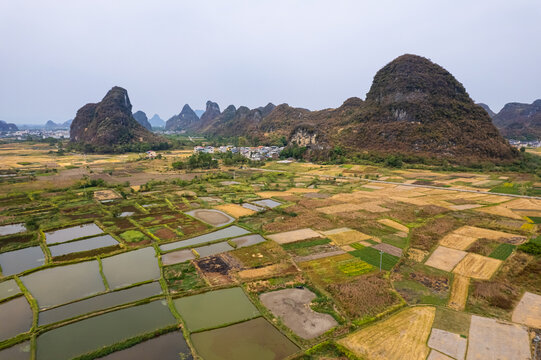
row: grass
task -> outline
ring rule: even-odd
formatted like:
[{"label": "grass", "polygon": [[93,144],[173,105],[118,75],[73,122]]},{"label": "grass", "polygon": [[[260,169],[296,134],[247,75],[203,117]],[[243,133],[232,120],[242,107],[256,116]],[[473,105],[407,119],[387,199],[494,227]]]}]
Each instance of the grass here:
[{"label": "grass", "polygon": [[424,304],[439,305],[443,306],[447,304],[448,298],[448,293],[437,293],[433,291],[429,288],[418,282],[413,280],[403,280],[401,281],[394,282],[394,286],[397,291],[404,297],[409,304]]},{"label": "grass", "polygon": [[120,237],[127,242],[132,243],[138,242],[142,241],[146,239],[145,235],[139,231],[135,230],[129,230],[120,234]]},{"label": "grass", "polygon": [[537,217],[529,216],[528,218],[532,221],[533,221],[534,224],[541,224],[541,217]]},{"label": "grass", "polygon": [[469,332],[471,315],[462,312],[458,312],[444,307],[437,307],[435,317],[433,324],[433,328],[435,328],[459,334],[464,337],[467,337]]},{"label": "grass", "polygon": [[510,244],[502,243],[493,250],[489,255],[489,257],[501,260],[506,260],[512,253],[516,247],[515,245]]},{"label": "grass", "polygon": [[348,254],[344,254],[300,263],[300,267],[307,272],[314,283],[324,285],[348,281],[353,277],[368,273],[374,271],[375,268],[363,261]]},{"label": "grass", "polygon": [[166,283],[170,290],[174,292],[186,292],[192,290],[203,288],[207,285],[199,275],[195,267],[191,262],[185,262],[183,263],[163,267],[163,272]]},{"label": "grass", "polygon": [[380,264],[380,256],[382,261],[382,269],[389,271],[394,267],[399,260],[399,258],[395,256],[385,253],[381,255],[379,250],[369,247],[364,247],[350,252],[348,253],[354,256],[359,258],[369,264],[375,267],[379,268]]}]

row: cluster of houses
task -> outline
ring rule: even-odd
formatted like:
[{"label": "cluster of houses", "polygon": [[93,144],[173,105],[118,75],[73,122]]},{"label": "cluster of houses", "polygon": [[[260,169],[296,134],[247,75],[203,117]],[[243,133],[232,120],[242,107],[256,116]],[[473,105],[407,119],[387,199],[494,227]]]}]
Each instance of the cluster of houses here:
[{"label": "cluster of houses", "polygon": [[517,148],[523,148],[521,147],[530,148],[537,148],[541,147],[541,140],[528,141],[512,140],[513,139],[509,140],[509,141],[511,145]]},{"label": "cluster of houses", "polygon": [[69,135],[69,130],[56,130],[34,129],[25,129],[23,130],[19,130],[10,132],[2,133],[0,134],[0,138],[6,138],[18,140],[25,140],[31,137],[34,138],[38,137],[43,139],[50,138],[58,139],[69,138],[70,134]]},{"label": "cluster of houses", "polygon": [[194,153],[208,153],[212,154],[217,153],[225,153],[230,152],[234,154],[239,154],[249,159],[253,160],[258,161],[266,159],[275,159],[279,158],[280,153],[285,147],[271,146],[245,147],[236,147],[232,145],[225,146],[216,147],[210,146],[194,146]]}]

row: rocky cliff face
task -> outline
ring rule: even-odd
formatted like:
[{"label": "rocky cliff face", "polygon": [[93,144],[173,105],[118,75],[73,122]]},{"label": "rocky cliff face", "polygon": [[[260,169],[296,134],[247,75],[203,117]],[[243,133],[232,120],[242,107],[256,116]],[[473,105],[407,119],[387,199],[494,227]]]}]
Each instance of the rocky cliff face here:
[{"label": "rocky cliff face", "polygon": [[166,122],[165,127],[166,130],[176,131],[180,131],[190,129],[196,126],[200,119],[187,103],[183,108],[179,114],[172,117]]},{"label": "rocky cliff face", "polygon": [[538,99],[531,104],[517,103],[509,103],[504,106],[500,112],[493,117],[493,121],[496,126],[505,137],[520,140],[537,140],[541,139],[541,99]]},{"label": "rocky cliff face", "polygon": [[19,130],[17,126],[16,125],[12,123],[8,123],[2,120],[0,120],[0,132],[8,132],[17,131]]},{"label": "rocky cliff face", "polygon": [[134,119],[145,128],[150,131],[151,129],[152,131],[152,126],[148,120],[147,115],[142,111],[138,111],[133,114]]},{"label": "rocky cliff face", "polygon": [[158,143],[164,140],[153,134],[137,122],[132,115],[132,106],[126,90],[120,87],[113,87],[100,102],[87,104],[78,110],[77,114],[71,125],[70,132],[71,141],[80,144],[88,144],[107,147],[133,143]]},{"label": "rocky cliff face", "polygon": [[488,115],[492,118],[496,115],[487,104],[481,103],[477,103],[477,105],[482,107],[486,112],[487,110]]}]

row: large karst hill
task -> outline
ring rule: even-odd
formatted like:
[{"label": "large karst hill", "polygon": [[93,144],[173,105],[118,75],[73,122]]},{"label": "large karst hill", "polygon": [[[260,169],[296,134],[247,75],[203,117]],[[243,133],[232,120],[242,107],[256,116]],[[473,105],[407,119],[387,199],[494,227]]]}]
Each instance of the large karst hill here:
[{"label": "large karst hill", "polygon": [[349,98],[339,108],[316,111],[291,107],[285,103],[276,107],[272,104],[255,109],[230,106],[220,113],[218,105],[207,101],[207,110],[200,120],[185,128],[186,131],[216,136],[244,136],[257,139],[262,143],[269,143],[283,137],[320,151],[338,146],[354,152],[371,151],[382,153],[397,153],[449,158],[460,160],[509,160],[516,157],[516,152],[500,134],[483,108],[473,102],[463,86],[447,70],[423,57],[406,54],[395,59],[377,72],[365,100],[358,98]]},{"label": "large karst hill", "polygon": [[120,87],[113,87],[100,102],[87,104],[78,110],[76,116],[71,125],[70,132],[70,138],[73,143],[80,144],[89,144],[98,147],[108,148],[118,145],[124,145],[138,143],[158,144],[166,140],[154,134],[141,125],[132,115],[132,106],[126,90]]}]

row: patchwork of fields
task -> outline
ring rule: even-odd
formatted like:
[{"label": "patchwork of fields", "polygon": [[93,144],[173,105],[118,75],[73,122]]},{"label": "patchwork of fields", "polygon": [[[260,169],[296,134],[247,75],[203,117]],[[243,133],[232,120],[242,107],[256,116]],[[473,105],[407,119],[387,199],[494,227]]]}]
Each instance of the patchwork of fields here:
[{"label": "patchwork of fields", "polygon": [[[455,174],[407,170],[393,170],[359,165],[327,166],[298,163],[286,164],[268,163],[265,169],[235,169],[235,176],[225,168],[193,175],[165,170],[172,159],[136,161],[141,171],[124,155],[83,158],[70,157],[62,160],[82,166],[78,176],[57,186],[36,186],[37,178],[0,183],[0,359],[121,359],[158,356],[164,359],[284,359],[494,359],[535,359],[533,338],[541,332],[541,257],[538,222],[541,217],[541,200],[494,193],[491,188],[504,188],[514,174]],[[92,175],[112,164],[120,179],[140,178],[160,172],[159,180],[129,183],[93,181]],[[40,147],[33,166],[38,169],[48,157]],[[25,168],[6,165],[4,171]]]}]

